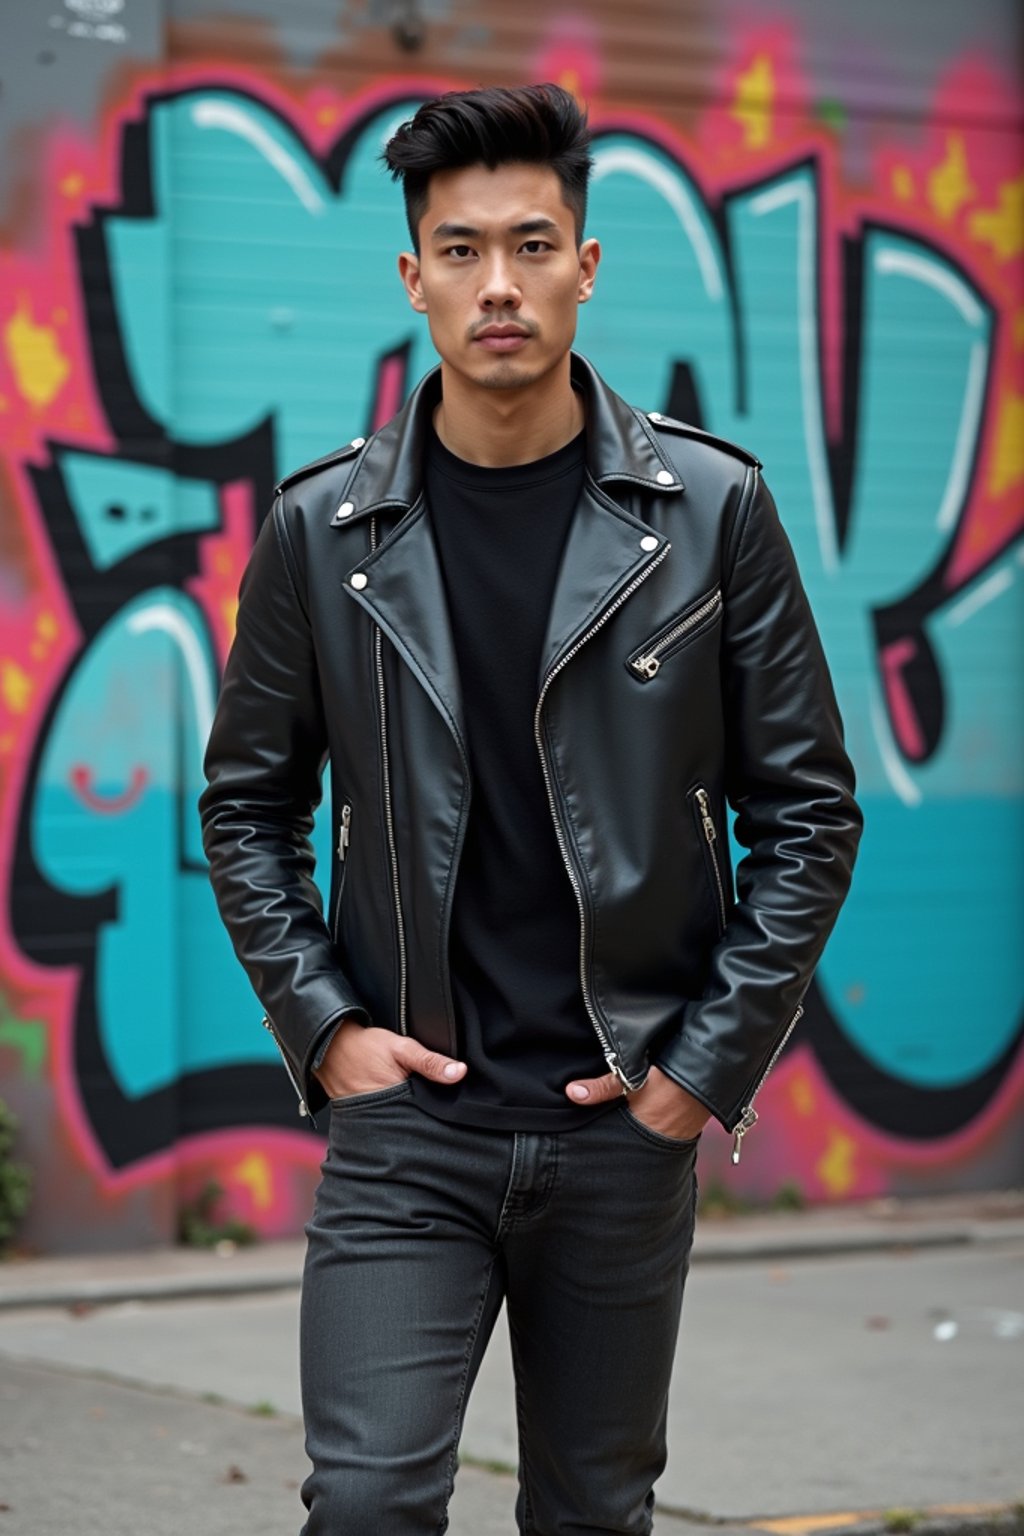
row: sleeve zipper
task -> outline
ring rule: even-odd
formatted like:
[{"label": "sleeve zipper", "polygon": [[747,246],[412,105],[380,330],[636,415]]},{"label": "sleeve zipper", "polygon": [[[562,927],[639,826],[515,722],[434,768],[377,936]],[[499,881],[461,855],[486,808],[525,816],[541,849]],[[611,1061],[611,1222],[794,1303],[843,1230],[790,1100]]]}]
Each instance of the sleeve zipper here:
[{"label": "sleeve zipper", "polygon": [[777,1060],[794,1028],[803,1014],[804,1010],[802,1002],[797,1008],[761,1076],[754,1086],[747,1103],[742,1110],[741,1118],[734,1129],[731,1161],[735,1166],[740,1161],[742,1137],[751,1129],[758,1119],[757,1111],[753,1107],[753,1101]]},{"label": "sleeve zipper", "polygon": [[264,1014],[261,1023],[271,1034],[280,1052],[286,1071],[299,1100],[299,1116],[304,1117],[309,1117],[309,1110],[304,1097],[304,1090],[300,1084],[271,1021],[268,1014]]}]

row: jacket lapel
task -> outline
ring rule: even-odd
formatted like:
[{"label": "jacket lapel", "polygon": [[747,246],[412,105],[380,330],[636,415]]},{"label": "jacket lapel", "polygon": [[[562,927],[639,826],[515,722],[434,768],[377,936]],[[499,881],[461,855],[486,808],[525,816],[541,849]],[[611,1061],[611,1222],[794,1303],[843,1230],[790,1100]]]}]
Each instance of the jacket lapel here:
[{"label": "jacket lapel", "polygon": [[[460,682],[442,572],[425,502],[422,496],[375,552],[363,559],[345,578],[346,591],[368,611],[410,667],[446,721],[465,757],[467,752]],[[358,572],[366,576],[365,586],[353,587],[351,577]]]},{"label": "jacket lapel", "polygon": [[[405,513],[384,542],[346,575],[346,592],[370,613],[424,686],[466,756],[466,740],[460,684],[442,572],[422,492],[422,459],[431,413],[440,395],[440,369],[425,376],[396,417],[372,437],[351,468],[334,523],[347,526],[383,509]],[[615,502],[604,487],[623,482],[665,495],[680,494],[682,485],[646,421],[609,388],[586,360],[574,353],[571,372],[587,403],[588,474],[567,535],[552,601],[543,649],[539,684],[637,576],[664,554],[665,537]],[[367,583],[352,587],[351,577],[361,572]]]}]

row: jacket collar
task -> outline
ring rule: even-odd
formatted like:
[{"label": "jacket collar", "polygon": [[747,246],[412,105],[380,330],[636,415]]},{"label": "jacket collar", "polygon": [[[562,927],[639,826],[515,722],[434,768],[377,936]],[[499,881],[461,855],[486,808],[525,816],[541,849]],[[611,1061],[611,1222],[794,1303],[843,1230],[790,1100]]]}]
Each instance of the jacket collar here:
[{"label": "jacket collar", "polygon": [[[433,412],[441,396],[441,369],[439,364],[422,379],[399,412],[369,440],[353,465],[340,500],[350,508],[343,521],[347,524],[386,507],[409,509],[418,498],[422,484],[423,459]],[[620,480],[662,493],[683,490],[683,485],[645,417],[614,392],[581,354],[571,353],[571,377],[584,395],[586,411],[586,441],[589,474],[599,486]]]}]

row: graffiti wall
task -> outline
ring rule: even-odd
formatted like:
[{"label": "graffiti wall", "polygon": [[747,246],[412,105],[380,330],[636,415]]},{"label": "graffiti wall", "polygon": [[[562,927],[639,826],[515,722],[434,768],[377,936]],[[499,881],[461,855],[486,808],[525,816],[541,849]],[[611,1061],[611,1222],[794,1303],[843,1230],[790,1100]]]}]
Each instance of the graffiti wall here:
[{"label": "graffiti wall", "polygon": [[434,358],[426,332],[401,295],[393,255],[407,243],[401,201],[376,161],[381,142],[424,96],[452,86],[558,78],[588,102],[597,134],[589,229],[605,246],[597,296],[582,312],[578,344],[631,401],[688,418],[757,451],[788,527],[834,673],[867,820],[856,880],[812,988],[807,1015],[759,1097],[760,1124],[738,1169],[714,1123],[701,1150],[706,1177],[759,1200],[795,1181],[810,1201],[1019,1184],[1024,1165],[1021,935],[1024,931],[1024,356],[1022,112],[1014,75],[1021,19],[1012,5],[699,4],[616,6],[508,8],[450,0],[397,8],[265,3],[20,0],[11,8],[0,121],[0,832],[6,900],[0,918],[0,1094],[17,1113],[37,1192],[22,1241],[43,1250],[106,1248],[171,1239],[180,1210],[211,1177],[225,1190],[222,1208],[268,1235],[297,1232],[306,1218],[323,1142],[305,1123],[214,910],[195,816],[203,748],[232,627],[238,580],[277,475],[386,420]]}]

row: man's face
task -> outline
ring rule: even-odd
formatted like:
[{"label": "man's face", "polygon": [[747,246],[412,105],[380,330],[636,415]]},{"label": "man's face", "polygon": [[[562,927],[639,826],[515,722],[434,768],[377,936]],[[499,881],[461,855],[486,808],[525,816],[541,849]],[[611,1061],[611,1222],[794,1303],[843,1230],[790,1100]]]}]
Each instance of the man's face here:
[{"label": "man's face", "polygon": [[600,253],[597,240],[587,240],[577,249],[573,214],[564,202],[557,174],[548,167],[514,162],[491,170],[482,164],[431,176],[427,207],[419,225],[420,257],[407,252],[399,257],[399,270],[413,308],[427,315],[432,339],[444,364],[468,382],[485,388],[516,389],[533,383],[565,359],[575,335],[578,305],[590,297]]}]

